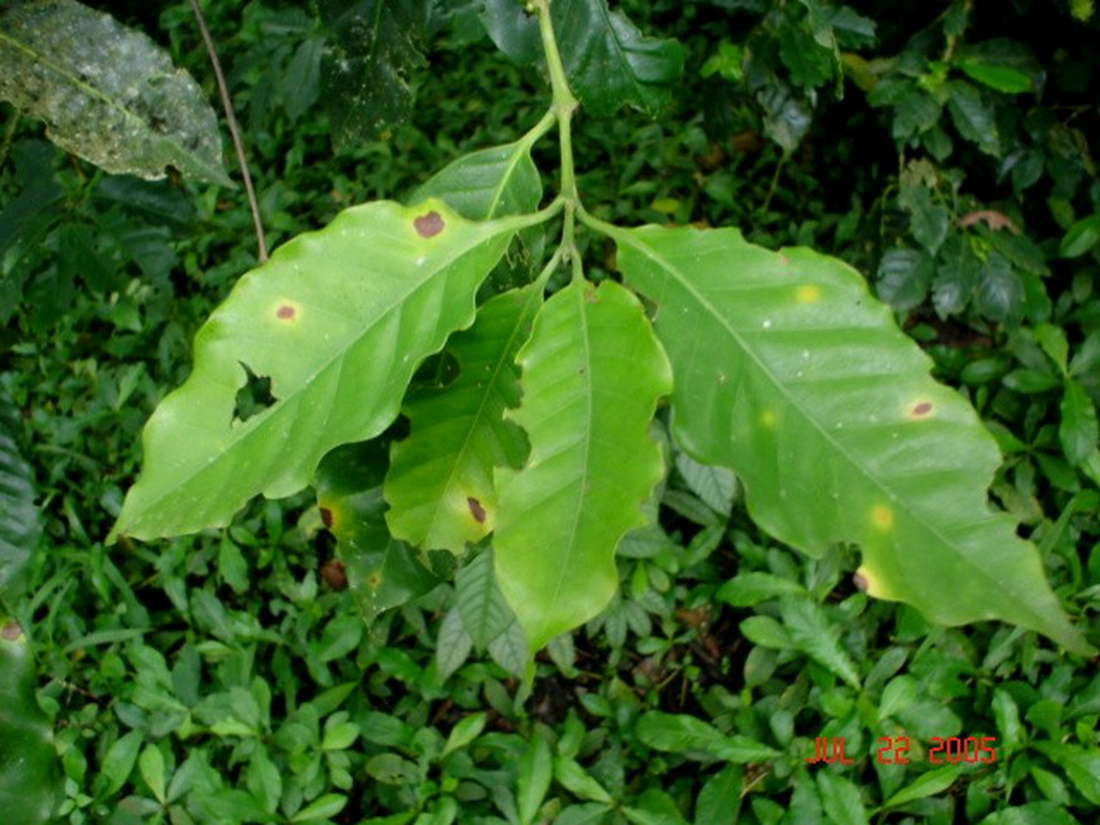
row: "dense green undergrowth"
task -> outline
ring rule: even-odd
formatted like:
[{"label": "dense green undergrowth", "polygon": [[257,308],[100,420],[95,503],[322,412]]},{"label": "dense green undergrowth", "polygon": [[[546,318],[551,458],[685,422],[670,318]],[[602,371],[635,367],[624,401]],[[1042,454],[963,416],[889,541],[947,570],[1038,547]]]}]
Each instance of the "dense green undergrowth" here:
[{"label": "dense green undergrowth", "polygon": [[[933,628],[912,609],[870,599],[850,578],[858,550],[839,546],[810,561],[773,542],[747,519],[736,479],[697,464],[670,444],[665,416],[656,425],[672,468],[659,505],[659,529],[630,537],[620,549],[621,588],[605,613],[540,655],[532,697],[517,700],[519,662],[493,634],[490,604],[476,638],[454,632],[469,584],[446,585],[364,628],[312,497],[253,503],[228,531],[155,544],[102,545],[139,463],[132,445],[157,401],[188,374],[193,333],[238,276],[256,262],[249,214],[239,191],[108,176],[50,146],[36,126],[5,109],[5,157],[0,172],[2,390],[18,415],[6,427],[29,465],[43,526],[24,597],[9,608],[26,633],[64,777],[63,822],[726,822],[1053,823],[1086,821],[1100,809],[1100,683],[1094,661],[1069,657],[1036,635],[994,624]],[[1006,454],[992,493],[1038,544],[1054,590],[1089,631],[1100,605],[1100,570],[1095,415],[1100,363],[1096,212],[1096,24],[1064,18],[1054,34],[1038,4],[1018,3],[1004,14],[954,3],[941,14],[898,4],[855,4],[878,27],[870,38],[853,17],[833,50],[816,39],[811,4],[673,3],[623,4],[646,31],[679,38],[688,48],[684,82],[664,117],[578,118],[575,149],[590,159],[580,185],[601,219],[738,226],[764,245],[811,244],[858,265],[937,362],[937,374],[973,401]],[[439,51],[415,74],[420,102],[389,138],[334,152],[309,68],[320,34],[310,16],[292,6],[209,9],[254,166],[271,247],[365,199],[404,196],[456,155],[513,138],[541,116],[538,73],[514,67],[485,41]],[[198,79],[210,76],[186,3],[152,19],[116,14],[157,36]],[[995,760],[933,764],[935,738],[995,737]],[[842,737],[853,765],[807,765],[818,737]],[[592,271],[614,271],[613,247],[591,234],[579,236]],[[893,762],[904,737],[909,765]]]}]

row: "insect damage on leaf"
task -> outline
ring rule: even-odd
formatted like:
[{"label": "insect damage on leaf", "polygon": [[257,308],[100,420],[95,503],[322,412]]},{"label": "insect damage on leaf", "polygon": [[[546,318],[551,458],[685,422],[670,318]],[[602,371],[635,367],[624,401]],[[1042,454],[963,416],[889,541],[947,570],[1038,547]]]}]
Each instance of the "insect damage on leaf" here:
[{"label": "insect damage on leaf", "polygon": [[434,210],[414,219],[413,224],[416,231],[422,238],[430,238],[442,232],[445,226],[445,222],[440,214]]},{"label": "insect damage on leaf", "polygon": [[244,423],[249,419],[265,411],[277,402],[277,398],[272,394],[270,377],[255,374],[249,366],[242,361],[240,365],[246,373],[246,381],[236,394],[232,422]]}]

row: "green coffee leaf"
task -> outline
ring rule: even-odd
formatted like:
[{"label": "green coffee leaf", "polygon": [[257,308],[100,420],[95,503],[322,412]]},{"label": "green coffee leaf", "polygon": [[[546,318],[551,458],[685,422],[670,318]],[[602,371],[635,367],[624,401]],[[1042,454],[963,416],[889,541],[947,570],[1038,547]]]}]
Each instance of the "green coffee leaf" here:
[{"label": "green coffee leaf", "polygon": [[41,520],[35,502],[32,470],[22,456],[15,440],[18,430],[18,414],[7,392],[0,394],[0,613],[4,606],[11,607],[24,596],[26,569],[41,532]]},{"label": "green coffee leaf", "polygon": [[232,186],[222,164],[220,138],[215,114],[190,74],[173,66],[169,55],[144,34],[120,25],[114,18],[71,0],[42,0],[32,3],[18,3],[0,14],[0,97],[48,124],[48,136],[59,146],[113,173],[161,179],[170,165],[189,178]]},{"label": "green coffee leaf", "polygon": [[1092,650],[1068,620],[1046,582],[1036,548],[1018,537],[1010,517],[990,511],[986,492],[1001,456],[973,409],[955,392],[931,380],[929,358],[897,329],[890,311],[870,297],[862,278],[845,264],[805,249],[785,249],[776,254],[746,243],[738,231],[647,227],[629,230],[600,225],[618,243],[618,263],[627,282],[657,303],[655,327],[675,369],[676,387],[672,397],[674,431],[681,445],[699,460],[732,468],[743,481],[749,509],[757,523],[780,539],[817,556],[833,542],[858,543],[864,556],[859,578],[872,596],[911,603],[935,621],[953,625],[997,617],[1044,633],[1074,652]]},{"label": "green coffee leaf", "polygon": [[52,821],[52,813],[63,789],[62,779],[53,739],[53,730],[35,700],[36,676],[33,658],[28,649],[26,638],[16,623],[0,615],[0,744],[0,810],[4,811],[5,825],[36,825]]},{"label": "green coffee leaf", "polygon": [[562,59],[570,85],[587,112],[600,116],[611,116],[624,105],[629,105],[655,118],[671,101],[673,86],[681,74],[685,57],[684,48],[676,40],[647,38],[622,12],[608,10],[607,0],[554,0],[550,7],[554,30],[562,53]]},{"label": "green coffee leaf", "polygon": [[[109,541],[123,534],[145,539],[222,526],[253,496],[283,497],[307,486],[321,458],[335,446],[374,437],[393,421],[411,376],[423,358],[440,349],[449,334],[473,321],[476,288],[500,258],[523,219],[513,218],[471,225],[438,200],[408,208],[386,201],[347,209],[324,230],[299,236],[276,251],[267,263],[245,275],[198,333],[195,344],[195,368],[185,384],[162,401],[143,432],[144,464],[141,477],[129,492]],[[249,372],[268,381],[272,403],[244,421],[236,410],[238,391],[247,387]]]},{"label": "green coffee leaf", "polygon": [[592,618],[608,604],[619,582],[614,560],[615,549],[625,532],[644,523],[640,509],[663,473],[660,451],[647,432],[658,399],[671,389],[671,373],[636,297],[611,280],[596,287],[577,280],[551,297],[536,318],[532,335],[519,354],[524,395],[521,407],[509,416],[526,429],[532,449],[523,470],[498,470],[499,510],[495,541],[497,577],[502,591],[524,627],[530,651],[538,650],[551,638]]},{"label": "green coffee leaf", "polygon": [[391,538],[387,530],[384,517],[385,509],[381,488],[377,487],[349,494],[331,482],[331,473],[336,473],[334,455],[340,456],[340,450],[326,457],[318,471],[318,499],[324,521],[337,540],[337,557],[344,564],[349,585],[366,622],[370,625],[382,611],[401,606],[433,589],[442,581],[421,562],[415,551],[402,542]]},{"label": "green coffee leaf", "polygon": [[321,60],[321,93],[331,119],[333,143],[339,147],[386,138],[394,126],[408,121],[412,111],[414,93],[410,74],[427,65],[423,50],[429,22],[429,0],[321,0],[317,7],[330,36]]},{"label": "green coffee leaf", "polygon": [[426,549],[445,549],[457,554],[465,553],[466,544],[480,540],[492,530],[497,520],[497,495],[492,473],[499,466],[519,467],[527,453],[526,436],[516,424],[504,419],[504,411],[519,404],[520,391],[515,356],[529,335],[532,320],[542,302],[541,289],[532,286],[496,296],[481,307],[473,327],[452,337],[446,350],[457,360],[459,378],[443,389],[427,388],[410,393],[402,409],[413,427],[408,438],[394,445],[385,485],[385,495],[391,507],[386,519],[394,536]]},{"label": "green coffee leaf", "polygon": [[439,198],[468,220],[487,220],[508,215],[528,213],[536,210],[542,194],[541,178],[530,156],[530,149],[537,132],[533,132],[518,141],[473,152],[457,159],[435,174],[417,189],[409,202],[416,203],[432,197]]}]

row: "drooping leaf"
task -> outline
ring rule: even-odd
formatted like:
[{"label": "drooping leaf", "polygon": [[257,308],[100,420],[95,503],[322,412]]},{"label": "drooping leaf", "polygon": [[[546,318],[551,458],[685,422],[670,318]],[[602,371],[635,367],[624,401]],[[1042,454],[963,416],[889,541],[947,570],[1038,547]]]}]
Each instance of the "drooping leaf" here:
[{"label": "drooping leaf", "polygon": [[40,0],[14,5],[0,14],[0,98],[47,122],[49,137],[59,146],[109,171],[151,178],[165,177],[165,166],[173,166],[187,177],[232,186],[224,169],[216,115],[189,74],[173,66],[170,57],[145,34],[123,26],[107,14],[93,10],[73,0]]},{"label": "drooping leaf", "polygon": [[5,606],[11,609],[16,601],[24,595],[25,584],[24,573],[41,531],[41,520],[34,502],[35,493],[31,468],[23,458],[16,442],[16,413],[10,397],[5,392],[0,394],[0,612]]},{"label": "drooping leaf", "polygon": [[858,543],[864,556],[860,573],[872,597],[909,602],[934,620],[948,625],[997,618],[1040,631],[1075,652],[1092,650],[1068,620],[1046,582],[1037,550],[1017,536],[1009,516],[991,511],[985,494],[1001,456],[973,409],[956,393],[929,378],[930,359],[897,329],[890,311],[871,297],[861,276],[842,263],[803,248],[774,253],[746,243],[738,231],[646,227],[628,230],[602,225],[618,244],[618,264],[628,283],[656,302],[655,330],[673,362],[677,385],[672,397],[674,431],[681,445],[699,460],[733,468],[744,483],[748,506],[756,521],[776,537],[816,556],[836,541]]},{"label": "drooping leaf", "polygon": [[525,433],[513,422],[504,420],[504,409],[518,405],[520,393],[515,357],[530,332],[530,323],[541,303],[541,288],[530,287],[496,296],[481,307],[473,327],[454,336],[447,348],[460,367],[458,378],[446,388],[420,390],[406,400],[403,411],[413,426],[409,437],[394,445],[385,491],[391,508],[386,518],[394,535],[424,549],[445,549],[457,554],[464,554],[467,542],[476,542],[493,530],[497,515],[497,495],[492,474],[497,466],[520,466],[527,452]]},{"label": "drooping leaf", "polygon": [[318,502],[325,525],[337,540],[337,557],[344,565],[349,586],[368,625],[383,611],[398,607],[428,592],[439,584],[441,579],[421,562],[415,551],[389,535],[385,521],[385,505],[380,484],[385,451],[376,441],[336,448],[323,458],[316,475]]},{"label": "drooping leaf", "polygon": [[[243,504],[260,492],[272,498],[292,494],[308,484],[321,457],[333,447],[374,437],[393,421],[413,371],[426,356],[439,350],[450,333],[472,322],[476,289],[504,252],[515,231],[530,222],[518,217],[484,224],[470,224],[437,200],[410,209],[387,201],[347,209],[324,230],[299,236],[275,252],[267,263],[244,276],[195,337],[195,368],[185,384],[162,401],[144,430],[144,470],[127,497],[110,539],[123,533],[144,539],[225,525]],[[246,369],[269,381],[274,404],[244,421],[235,420],[236,394],[247,382]]]},{"label": "drooping leaf", "polygon": [[680,78],[686,53],[678,41],[645,37],[622,12],[608,10],[607,0],[555,0],[551,5],[551,18],[570,85],[587,112],[600,116],[611,116],[626,104],[655,117],[672,101],[673,84]]},{"label": "drooping leaf", "polygon": [[428,64],[421,50],[429,22],[429,0],[320,0],[319,10],[330,35],[321,63],[321,90],[332,124],[333,142],[339,147],[384,138],[394,126],[409,121],[415,96],[410,73]]},{"label": "drooping leaf", "polygon": [[498,470],[499,510],[495,540],[497,577],[502,590],[524,627],[530,651],[537,650],[555,636],[591,619],[610,602],[618,581],[613,553],[624,533],[644,522],[640,509],[663,473],[661,453],[646,431],[658,399],[670,390],[671,373],[637,298],[614,282],[605,281],[597,288],[577,280],[551,297],[536,318],[531,338],[519,353],[524,396],[520,408],[510,416],[527,431],[532,451],[522,471]]},{"label": "drooping leaf", "polygon": [[34,661],[28,649],[26,638],[16,623],[0,614],[0,805],[6,825],[36,825],[52,821],[52,814],[63,788],[58,758],[53,742],[53,730],[35,700],[36,683]]}]

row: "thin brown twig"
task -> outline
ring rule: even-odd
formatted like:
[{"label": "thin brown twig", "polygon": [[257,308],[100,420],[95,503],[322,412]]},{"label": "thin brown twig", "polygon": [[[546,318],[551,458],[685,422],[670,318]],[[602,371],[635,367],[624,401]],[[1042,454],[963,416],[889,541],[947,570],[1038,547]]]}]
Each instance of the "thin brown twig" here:
[{"label": "thin brown twig", "polygon": [[267,247],[258,204],[252,182],[247,161],[224,75],[217,55],[214,43],[197,0],[190,1],[203,38],[216,78],[229,129],[241,169],[242,176],[252,216],[258,244],[258,258],[260,263],[266,262],[268,258]]}]

